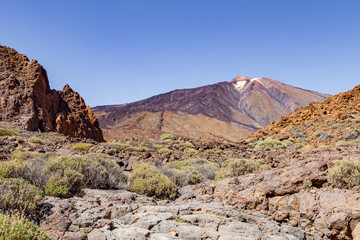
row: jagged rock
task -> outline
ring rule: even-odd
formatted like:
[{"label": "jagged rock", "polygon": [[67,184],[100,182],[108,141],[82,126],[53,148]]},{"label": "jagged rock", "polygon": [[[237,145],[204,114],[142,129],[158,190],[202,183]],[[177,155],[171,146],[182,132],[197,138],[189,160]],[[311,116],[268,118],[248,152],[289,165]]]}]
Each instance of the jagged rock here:
[{"label": "jagged rock", "polygon": [[37,130],[49,132],[50,131],[56,131],[74,137],[91,138],[98,141],[103,141],[103,137],[97,119],[81,97],[67,85],[60,91],[50,89],[47,73],[45,69],[35,60],[30,60],[24,55],[18,53],[13,49],[6,47],[0,45],[0,121],[9,121],[15,123],[27,130],[33,131]]}]

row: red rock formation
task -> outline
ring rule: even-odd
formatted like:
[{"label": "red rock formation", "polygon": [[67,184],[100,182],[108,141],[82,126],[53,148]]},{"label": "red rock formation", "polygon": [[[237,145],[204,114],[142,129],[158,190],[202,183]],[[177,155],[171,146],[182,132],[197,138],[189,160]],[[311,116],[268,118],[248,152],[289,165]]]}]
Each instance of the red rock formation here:
[{"label": "red rock formation", "polygon": [[50,131],[56,131],[72,137],[80,137],[91,138],[98,141],[103,141],[102,133],[99,127],[99,123],[89,107],[85,105],[84,100],[66,84],[62,92],[50,89],[49,83],[46,70],[35,60],[30,60],[24,55],[18,53],[13,49],[0,45],[0,121],[7,121],[15,123],[27,130],[33,131],[37,130],[49,132]]}]

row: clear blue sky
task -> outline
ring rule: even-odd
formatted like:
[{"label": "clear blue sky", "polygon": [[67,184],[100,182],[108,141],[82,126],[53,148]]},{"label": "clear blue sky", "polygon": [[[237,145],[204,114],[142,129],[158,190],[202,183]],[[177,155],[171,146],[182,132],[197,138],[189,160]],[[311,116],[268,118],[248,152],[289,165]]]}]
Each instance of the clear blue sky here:
[{"label": "clear blue sky", "polygon": [[94,1],[88,0],[56,1],[2,0],[0,7],[0,44],[9,46],[33,59],[37,59],[47,70],[52,88],[61,89],[67,83],[84,97],[90,106],[131,102],[176,89],[195,87],[230,80],[237,75],[247,75],[251,77],[269,77],[302,88],[333,94],[351,89],[360,82],[360,1],[356,0],[181,0],[113,0]]}]

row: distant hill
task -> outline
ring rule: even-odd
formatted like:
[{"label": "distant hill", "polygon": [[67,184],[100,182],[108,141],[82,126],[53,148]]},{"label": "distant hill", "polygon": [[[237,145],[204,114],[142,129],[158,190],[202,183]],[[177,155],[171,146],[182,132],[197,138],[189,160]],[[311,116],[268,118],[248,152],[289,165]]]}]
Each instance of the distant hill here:
[{"label": "distant hill", "polygon": [[329,95],[298,88],[267,78],[250,78],[246,76],[237,76],[233,80],[191,89],[175,90],[167,93],[154,96],[144,100],[128,104],[99,106],[92,109],[97,117],[104,132],[105,138],[110,139],[122,138],[126,132],[126,136],[147,136],[156,137],[164,133],[170,132],[180,136],[197,138],[235,141],[259,129],[301,106],[305,106],[314,101],[320,102],[326,99]]}]

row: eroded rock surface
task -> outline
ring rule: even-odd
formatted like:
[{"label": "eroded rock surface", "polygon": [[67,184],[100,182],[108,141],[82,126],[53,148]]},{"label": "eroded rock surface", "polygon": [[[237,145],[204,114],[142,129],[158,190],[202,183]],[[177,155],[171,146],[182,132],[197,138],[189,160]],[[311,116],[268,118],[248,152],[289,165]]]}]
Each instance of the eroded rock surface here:
[{"label": "eroded rock surface", "polygon": [[60,91],[50,89],[49,83],[46,70],[35,60],[30,60],[24,55],[18,53],[13,49],[4,46],[0,46],[0,121],[9,121],[23,127],[24,129],[32,131],[37,130],[49,132],[56,131],[74,137],[78,137],[91,138],[98,141],[103,141],[103,137],[97,119],[81,97],[67,85]]},{"label": "eroded rock surface", "polygon": [[123,190],[95,190],[85,189],[86,195],[82,198],[60,199],[48,196],[43,202],[43,209],[46,215],[40,226],[54,239],[87,239],[91,240],[128,239],[216,239],[220,240],[243,239],[321,239],[321,235],[315,232],[311,233],[292,226],[274,221],[272,217],[262,213],[252,213],[233,206],[226,206],[221,201],[204,202],[197,199],[184,201],[180,199],[173,202],[164,201],[142,196]]}]

